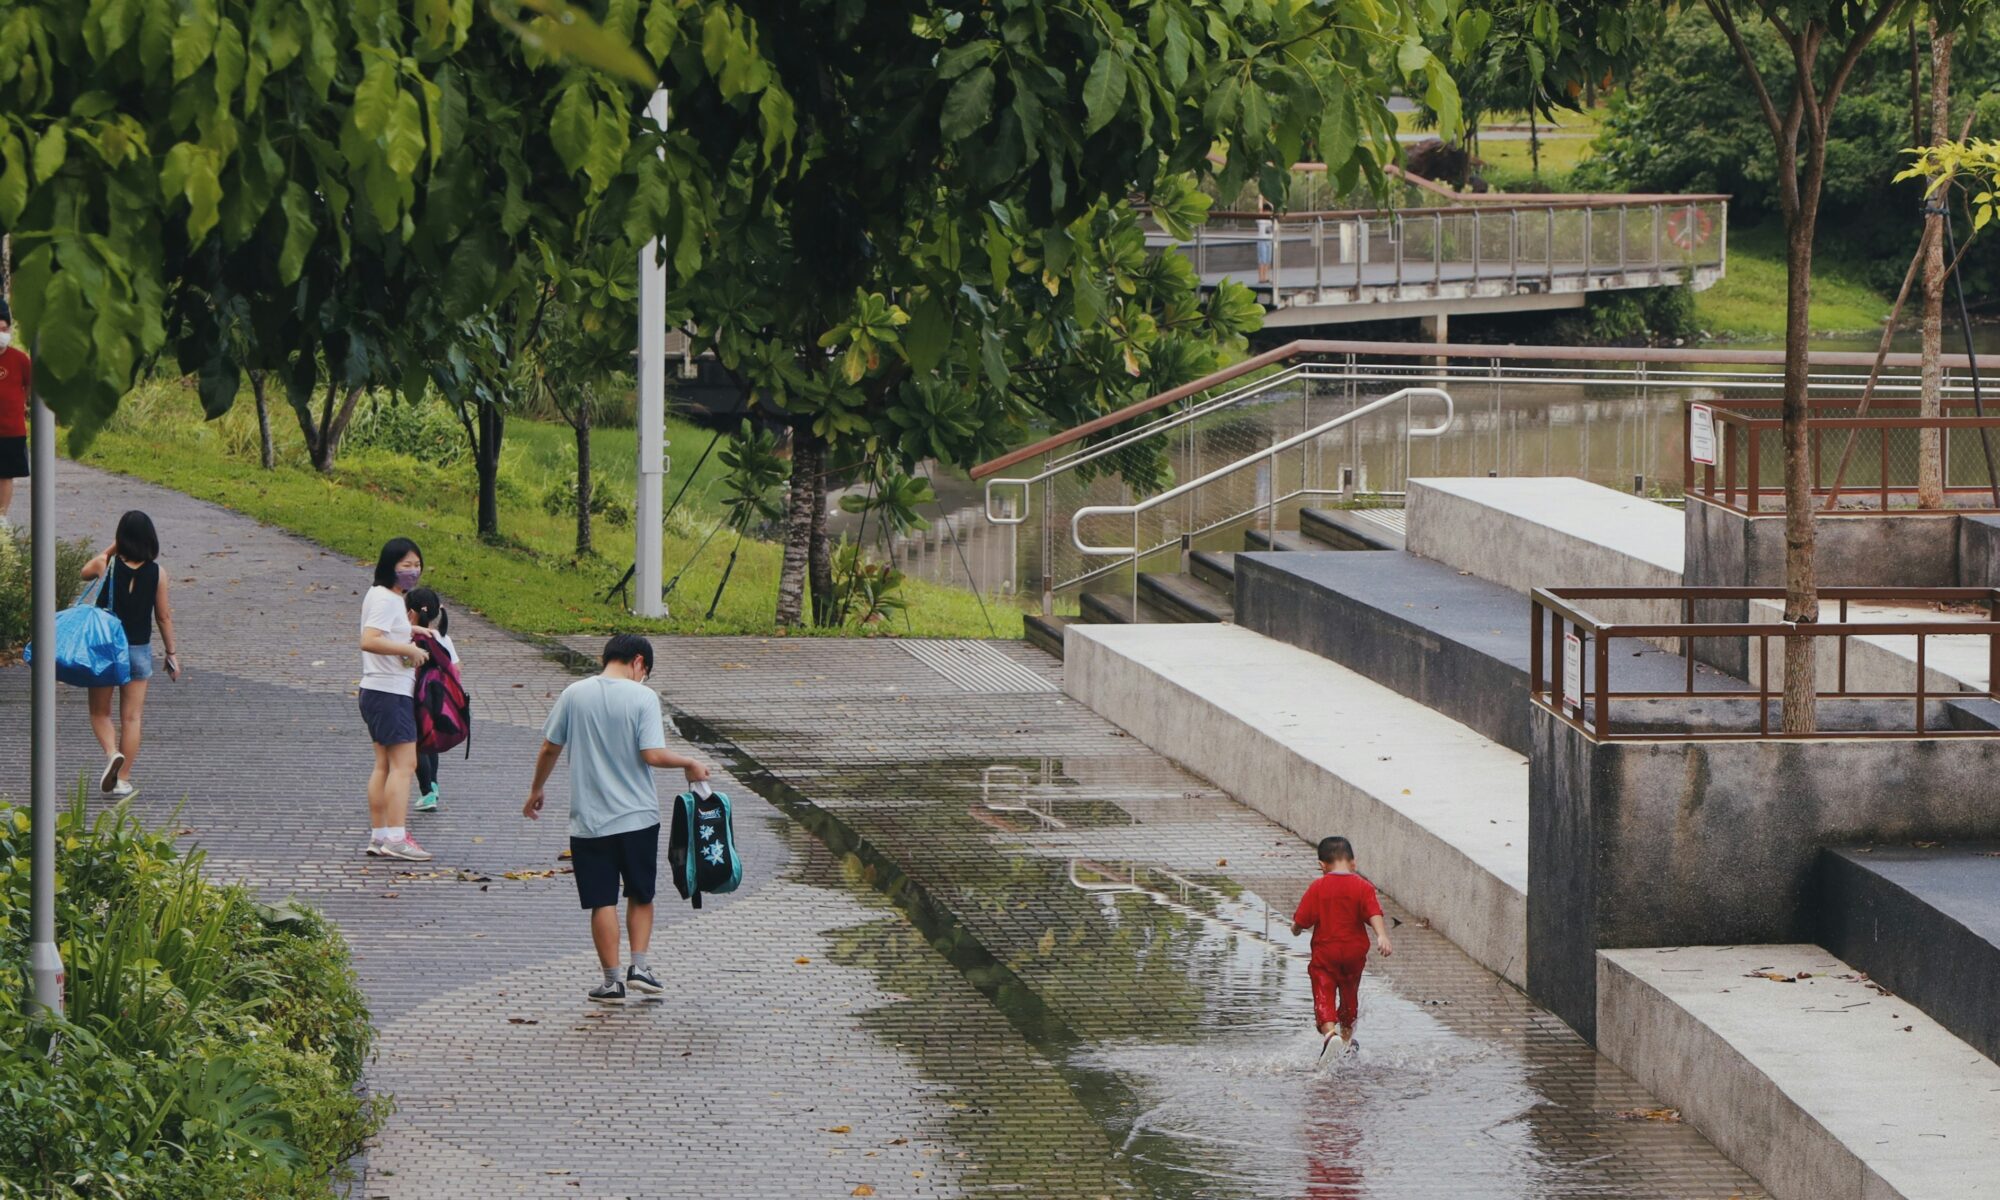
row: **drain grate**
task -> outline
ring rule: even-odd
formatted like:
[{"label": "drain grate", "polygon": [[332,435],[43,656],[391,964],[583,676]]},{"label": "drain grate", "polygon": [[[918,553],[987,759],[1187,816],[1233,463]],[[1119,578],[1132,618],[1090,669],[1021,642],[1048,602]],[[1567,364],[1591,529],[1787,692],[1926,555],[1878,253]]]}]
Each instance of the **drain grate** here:
[{"label": "drain grate", "polygon": [[903,639],[897,643],[918,660],[966,692],[1001,694],[1010,693],[1045,693],[1059,691],[1056,685],[1026,666],[1013,660],[990,644],[971,640]]}]

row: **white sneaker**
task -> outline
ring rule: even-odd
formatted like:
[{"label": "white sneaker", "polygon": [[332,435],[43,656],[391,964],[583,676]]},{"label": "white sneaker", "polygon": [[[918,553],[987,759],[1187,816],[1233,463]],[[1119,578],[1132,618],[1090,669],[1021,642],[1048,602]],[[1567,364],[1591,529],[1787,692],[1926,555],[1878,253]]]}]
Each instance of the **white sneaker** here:
[{"label": "white sneaker", "polygon": [[402,839],[382,842],[378,849],[371,847],[372,851],[380,856],[408,861],[431,861],[435,856],[421,847],[412,839],[406,836]]},{"label": "white sneaker", "polygon": [[115,782],[114,786],[109,790],[108,795],[114,799],[123,799],[132,796],[138,790],[128,781],[120,780]]},{"label": "white sneaker", "polygon": [[125,756],[121,753],[114,752],[108,759],[100,780],[100,790],[105,793],[114,793],[126,762]]}]

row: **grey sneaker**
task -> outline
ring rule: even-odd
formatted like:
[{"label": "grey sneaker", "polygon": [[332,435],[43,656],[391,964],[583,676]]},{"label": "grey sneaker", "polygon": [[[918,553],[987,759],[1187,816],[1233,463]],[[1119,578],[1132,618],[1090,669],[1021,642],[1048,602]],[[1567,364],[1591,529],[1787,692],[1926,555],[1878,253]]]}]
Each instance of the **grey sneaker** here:
[{"label": "grey sneaker", "polygon": [[384,857],[410,861],[431,861],[435,856],[421,847],[412,839],[406,836],[399,840],[385,841],[374,852]]},{"label": "grey sneaker", "polygon": [[626,988],[623,982],[601,983],[588,992],[588,998],[592,1001],[602,1003],[622,1003],[626,998]]},{"label": "grey sneaker", "polygon": [[661,994],[664,990],[663,986],[650,969],[631,965],[626,972],[626,983],[633,990],[649,994]]}]

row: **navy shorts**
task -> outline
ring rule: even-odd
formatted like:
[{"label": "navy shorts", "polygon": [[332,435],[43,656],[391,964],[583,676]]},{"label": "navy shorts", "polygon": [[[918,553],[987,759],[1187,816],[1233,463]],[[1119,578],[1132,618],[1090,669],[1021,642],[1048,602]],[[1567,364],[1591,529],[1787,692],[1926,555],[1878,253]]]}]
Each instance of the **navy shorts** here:
[{"label": "navy shorts", "polygon": [[649,903],[654,899],[657,881],[660,825],[656,823],[643,829],[599,837],[570,837],[573,870],[581,908],[587,909],[614,907],[617,903],[622,880],[624,897],[630,902]]},{"label": "navy shorts", "polygon": [[27,441],[26,436],[16,438],[0,438],[0,478],[22,478],[30,475],[30,466]]},{"label": "navy shorts", "polygon": [[415,743],[418,737],[413,697],[365,688],[360,690],[360,711],[373,743],[387,747]]}]

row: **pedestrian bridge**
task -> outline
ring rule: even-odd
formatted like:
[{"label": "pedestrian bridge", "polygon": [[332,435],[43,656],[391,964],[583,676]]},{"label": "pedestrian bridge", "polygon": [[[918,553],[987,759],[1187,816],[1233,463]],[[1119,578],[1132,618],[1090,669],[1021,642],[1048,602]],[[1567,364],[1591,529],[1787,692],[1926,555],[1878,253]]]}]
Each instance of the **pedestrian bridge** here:
[{"label": "pedestrian bridge", "polygon": [[1685,285],[1702,290],[1724,277],[1728,197],[1720,195],[1591,195],[1565,194],[1417,208],[1289,213],[1217,212],[1186,241],[1155,229],[1148,244],[1189,258],[1206,288],[1230,279],[1255,289],[1269,311],[1267,327],[1296,327],[1396,318],[1426,318],[1581,307],[1588,293]]}]

